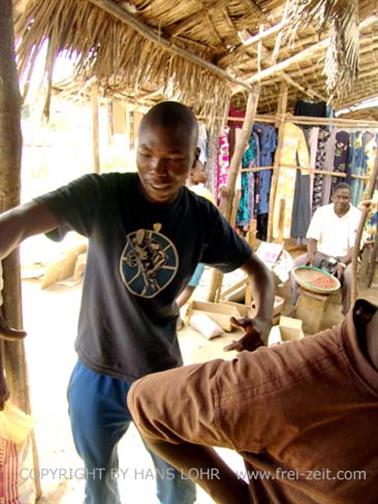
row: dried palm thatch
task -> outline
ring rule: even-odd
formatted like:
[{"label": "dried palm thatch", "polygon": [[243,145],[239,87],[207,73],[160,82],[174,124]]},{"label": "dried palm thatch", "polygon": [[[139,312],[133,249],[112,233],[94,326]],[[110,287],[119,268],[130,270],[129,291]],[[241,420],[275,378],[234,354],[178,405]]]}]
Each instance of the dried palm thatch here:
[{"label": "dried palm thatch", "polygon": [[[196,114],[207,117],[210,126],[215,126],[227,112],[230,98],[230,89],[227,82],[210,71],[186,60],[182,57],[158,46],[129,27],[89,2],[78,0],[52,0],[47,3],[43,0],[31,0],[26,9],[16,20],[15,27],[18,40],[18,62],[21,75],[31,74],[40,49],[47,43],[47,53],[45,69],[49,85],[45,110],[48,115],[54,65],[58,56],[63,53],[72,59],[75,63],[76,78],[84,82],[95,81],[105,95],[107,91],[149,89],[171,99],[176,99],[192,107]],[[196,47],[191,50],[202,57],[208,56],[205,49]]]},{"label": "dried palm thatch", "polygon": [[287,32],[291,38],[301,28],[312,23],[319,34],[329,27],[330,33],[330,42],[326,54],[323,73],[326,77],[326,84],[328,92],[331,96],[346,93],[351,89],[358,73],[358,52],[359,48],[358,15],[358,0],[288,0],[287,15],[289,22]]}]

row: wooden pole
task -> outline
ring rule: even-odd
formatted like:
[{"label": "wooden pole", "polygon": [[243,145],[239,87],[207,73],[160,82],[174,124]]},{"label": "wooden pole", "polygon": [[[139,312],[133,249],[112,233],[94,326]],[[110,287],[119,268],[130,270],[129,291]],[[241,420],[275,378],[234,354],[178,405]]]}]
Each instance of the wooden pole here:
[{"label": "wooden pole", "polygon": [[279,243],[283,243],[284,241],[284,227],[285,213],[285,209],[286,203],[284,198],[280,198],[279,209],[278,229],[277,242]]},{"label": "wooden pole", "polygon": [[278,129],[278,144],[275,155],[274,164],[274,169],[272,177],[270,196],[269,204],[268,227],[267,240],[271,242],[273,234],[273,217],[275,201],[277,190],[278,180],[280,167],[280,163],[283,140],[283,129],[285,121],[285,113],[287,105],[288,91],[288,87],[286,81],[281,81],[280,92],[277,107],[277,115],[278,121],[277,125]]},{"label": "wooden pole", "polygon": [[234,196],[237,177],[240,170],[242,158],[246,148],[248,145],[248,141],[252,132],[252,128],[255,120],[256,113],[259,94],[259,86],[253,92],[249,94],[245,118],[243,124],[235,149],[231,162],[227,184],[227,196],[223,200],[223,204],[220,209],[227,220],[230,220],[232,209],[232,203]]},{"label": "wooden pole", "polygon": [[222,65],[231,55],[234,56],[247,50],[253,45],[278,32],[286,26],[287,22],[285,23],[280,22],[276,25],[262,32],[260,32],[256,35],[249,38],[249,39],[239,46],[233,51],[229,53],[221,55],[218,61]]},{"label": "wooden pole", "polygon": [[99,112],[98,95],[95,90],[91,95],[92,119],[92,134],[93,156],[93,161],[94,173],[100,174],[100,164],[99,141]]},{"label": "wooden pole", "polygon": [[[0,149],[0,211],[2,212],[19,204],[20,200],[20,182],[22,142],[20,120],[20,111],[21,99],[19,91],[14,44],[12,0],[0,0]],[[22,341],[3,341],[3,354],[8,386],[11,394],[12,402],[26,412],[30,413],[29,387],[24,345]],[[21,287],[19,257],[18,249],[3,260],[4,287],[3,294],[4,301],[3,308],[4,316],[12,327],[22,327]],[[32,436],[35,479],[35,484],[37,496],[41,494],[38,465],[38,457],[35,445],[34,435]]]},{"label": "wooden pole", "polygon": [[[231,161],[227,186],[226,196],[222,201],[220,209],[226,219],[230,221],[232,213],[236,182],[240,168],[243,155],[247,146],[255,119],[259,94],[259,85],[249,94],[248,98],[247,107],[242,129],[236,145],[234,153]],[[213,273],[211,285],[208,297],[209,301],[215,301],[219,295],[221,289],[222,279],[222,275],[218,270],[214,270]]]},{"label": "wooden pole", "polygon": [[[352,268],[351,291],[351,306],[357,298],[358,294],[357,275],[357,266],[358,258],[360,250],[360,246],[362,235],[369,209],[368,207],[364,207],[361,216],[359,224],[357,230],[353,249],[352,262]],[[367,188],[366,193],[366,199],[368,200],[372,199],[377,179],[378,171],[378,151],[376,155],[374,168],[371,177],[370,182]]]}]

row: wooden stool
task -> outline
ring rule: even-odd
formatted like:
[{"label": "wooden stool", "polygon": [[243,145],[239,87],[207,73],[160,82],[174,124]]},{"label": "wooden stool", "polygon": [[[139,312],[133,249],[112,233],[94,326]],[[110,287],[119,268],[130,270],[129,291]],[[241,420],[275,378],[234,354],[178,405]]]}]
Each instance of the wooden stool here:
[{"label": "wooden stool", "polygon": [[320,331],[324,316],[329,300],[329,294],[320,294],[314,293],[299,286],[299,297],[296,306],[296,318],[303,320],[303,330],[305,334],[314,334]]}]

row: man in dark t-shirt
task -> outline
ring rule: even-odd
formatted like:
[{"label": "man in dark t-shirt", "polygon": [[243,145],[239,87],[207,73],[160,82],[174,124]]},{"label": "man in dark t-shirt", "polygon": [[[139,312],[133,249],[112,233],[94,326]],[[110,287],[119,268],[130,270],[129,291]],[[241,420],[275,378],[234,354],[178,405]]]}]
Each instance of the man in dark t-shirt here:
[{"label": "man in dark t-shirt", "polygon": [[[214,206],[184,187],[185,181],[194,162],[198,128],[194,115],[186,106],[173,102],[164,102],[152,108],[143,118],[140,129],[137,157],[138,174],[122,174],[86,175],[63,187],[7,212],[0,217],[0,258],[4,257],[29,236],[46,232],[52,239],[60,240],[68,230],[74,230],[89,238],[87,266],[84,281],[77,339],[75,345],[79,358],[70,381],[68,393],[71,423],[76,447],[85,464],[86,472],[86,504],[120,504],[115,474],[118,466],[117,445],[130,423],[131,417],[126,405],[127,392],[133,381],[149,373],[179,367],[182,361],[176,334],[177,306],[175,300],[190,279],[198,263],[203,262],[226,272],[241,267],[253,280],[256,319],[243,319],[237,322],[245,331],[243,338],[231,345],[229,349],[253,349],[266,339],[270,329],[274,290],[269,272],[244,241],[240,239]],[[162,504],[192,504],[195,500],[194,485],[151,452],[157,472],[157,493]]]}]

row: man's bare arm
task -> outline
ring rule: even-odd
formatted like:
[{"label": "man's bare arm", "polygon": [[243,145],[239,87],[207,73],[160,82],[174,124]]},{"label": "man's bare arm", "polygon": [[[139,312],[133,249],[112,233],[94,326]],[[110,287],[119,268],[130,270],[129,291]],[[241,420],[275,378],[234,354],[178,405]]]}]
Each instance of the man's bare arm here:
[{"label": "man's bare arm", "polygon": [[43,233],[50,231],[58,226],[58,222],[46,205],[32,201],[9,210],[0,215],[0,260],[9,255],[12,251],[18,247],[23,240],[31,236]]}]

